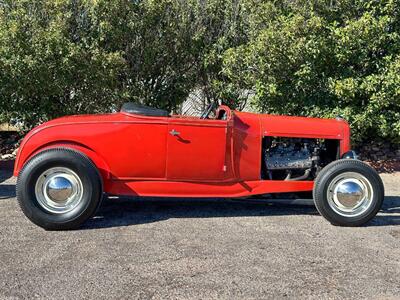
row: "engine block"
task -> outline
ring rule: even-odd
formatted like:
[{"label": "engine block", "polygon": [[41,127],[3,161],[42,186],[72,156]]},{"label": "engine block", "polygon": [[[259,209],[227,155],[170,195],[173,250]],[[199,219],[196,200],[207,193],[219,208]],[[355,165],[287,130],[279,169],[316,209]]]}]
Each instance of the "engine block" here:
[{"label": "engine block", "polygon": [[303,169],[310,169],[313,167],[313,163],[317,158],[318,146],[306,139],[285,139],[281,141],[274,140],[271,145],[271,146],[265,149],[265,162],[267,170],[280,170]]},{"label": "engine block", "polygon": [[307,169],[312,167],[312,160],[310,156],[295,153],[291,155],[280,156],[282,155],[276,155],[269,157],[266,161],[266,165],[267,169],[271,170],[275,170],[298,169]]}]

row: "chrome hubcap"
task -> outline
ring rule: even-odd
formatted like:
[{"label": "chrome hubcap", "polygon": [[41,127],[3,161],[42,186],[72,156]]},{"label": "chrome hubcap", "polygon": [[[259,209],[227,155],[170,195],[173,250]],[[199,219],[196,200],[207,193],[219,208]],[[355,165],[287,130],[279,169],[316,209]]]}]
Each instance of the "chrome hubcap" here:
[{"label": "chrome hubcap", "polygon": [[72,195],[73,189],[72,183],[67,178],[60,176],[56,176],[58,177],[53,177],[48,183],[46,187],[46,190],[47,194],[52,201],[59,202],[65,201]]},{"label": "chrome hubcap", "polygon": [[338,204],[346,208],[351,208],[357,205],[358,202],[363,199],[364,194],[363,187],[358,184],[359,183],[352,181],[354,180],[343,182],[338,185],[335,194]]},{"label": "chrome hubcap", "polygon": [[51,213],[57,214],[70,212],[79,205],[82,200],[83,192],[83,185],[78,175],[70,169],[62,167],[55,167],[47,170],[39,176],[35,186],[35,194],[39,205],[47,211]]},{"label": "chrome hubcap", "polygon": [[372,203],[373,195],[373,189],[368,179],[364,176],[358,173],[352,172],[346,172],[335,177],[328,186],[328,202],[331,208],[337,213],[343,216],[352,217],[359,216],[369,209]]}]

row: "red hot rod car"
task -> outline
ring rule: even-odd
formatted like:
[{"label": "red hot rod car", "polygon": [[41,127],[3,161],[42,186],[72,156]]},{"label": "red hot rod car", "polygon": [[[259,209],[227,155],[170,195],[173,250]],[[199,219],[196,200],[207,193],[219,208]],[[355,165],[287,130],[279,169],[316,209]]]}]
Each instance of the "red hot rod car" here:
[{"label": "red hot rod car", "polygon": [[[63,117],[47,122],[33,129],[23,140],[16,159],[14,175],[18,176],[17,197],[24,214],[36,224],[46,229],[65,229],[76,228],[93,215],[100,204],[103,194],[133,196],[190,197],[241,197],[255,195],[312,192],[315,204],[319,212],[334,225],[349,226],[359,226],[373,218],[381,207],[384,196],[383,184],[377,173],[369,166],[356,159],[354,152],[350,150],[350,128],[343,119],[323,119],[257,114],[233,111],[226,106],[219,106],[215,112],[212,103],[199,118],[176,115],[170,116],[166,111],[126,102],[119,113]],[[209,117],[212,110],[215,117]]]}]

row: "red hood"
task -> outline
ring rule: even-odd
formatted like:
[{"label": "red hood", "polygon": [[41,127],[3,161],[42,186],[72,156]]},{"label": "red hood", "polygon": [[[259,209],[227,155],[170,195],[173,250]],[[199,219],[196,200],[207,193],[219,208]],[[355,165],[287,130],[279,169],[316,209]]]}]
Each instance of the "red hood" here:
[{"label": "red hood", "polygon": [[325,119],[304,117],[284,116],[238,112],[234,112],[240,119],[241,115],[245,118],[253,117],[254,118],[259,118],[262,136],[274,136],[295,137],[314,138],[337,139],[342,140],[342,146],[347,149],[350,148],[350,129],[348,123],[342,119]]},{"label": "red hood", "polygon": [[300,117],[265,115],[260,115],[261,126],[263,130],[263,135],[290,136],[309,137],[319,137],[336,139],[340,139],[344,137],[346,129],[350,126],[343,120]]}]

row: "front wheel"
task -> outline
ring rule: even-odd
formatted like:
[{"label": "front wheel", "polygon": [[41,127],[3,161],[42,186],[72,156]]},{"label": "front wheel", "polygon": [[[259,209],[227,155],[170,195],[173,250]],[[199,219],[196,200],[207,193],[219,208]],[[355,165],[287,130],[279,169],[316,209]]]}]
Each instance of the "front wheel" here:
[{"label": "front wheel", "polygon": [[334,225],[343,226],[360,226],[371,220],[381,208],[384,198],[384,187],[381,179],[375,170],[366,164],[360,161],[352,159],[341,159],[333,162],[326,166],[318,175],[315,181],[313,193],[314,202],[320,214]]},{"label": "front wheel", "polygon": [[102,196],[102,185],[101,178],[97,169],[90,159],[82,153],[70,149],[62,148],[43,150],[28,161],[20,172],[17,183],[17,198],[21,208],[24,213],[32,222],[41,227],[48,230],[59,230],[74,229],[78,227],[95,213],[100,204]]}]

